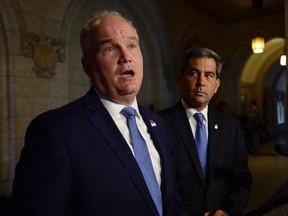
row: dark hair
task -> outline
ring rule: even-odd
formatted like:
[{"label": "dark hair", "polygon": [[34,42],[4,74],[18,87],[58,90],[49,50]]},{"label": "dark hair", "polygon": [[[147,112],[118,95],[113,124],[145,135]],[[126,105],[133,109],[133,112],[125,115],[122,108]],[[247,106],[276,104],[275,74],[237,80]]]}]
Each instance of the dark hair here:
[{"label": "dark hair", "polygon": [[216,74],[217,78],[219,78],[222,70],[223,63],[221,57],[215,52],[207,48],[201,47],[192,47],[194,48],[189,48],[185,51],[183,60],[181,66],[181,73],[182,75],[185,71],[187,67],[188,63],[191,58],[205,57],[212,58],[215,60],[216,64]]}]

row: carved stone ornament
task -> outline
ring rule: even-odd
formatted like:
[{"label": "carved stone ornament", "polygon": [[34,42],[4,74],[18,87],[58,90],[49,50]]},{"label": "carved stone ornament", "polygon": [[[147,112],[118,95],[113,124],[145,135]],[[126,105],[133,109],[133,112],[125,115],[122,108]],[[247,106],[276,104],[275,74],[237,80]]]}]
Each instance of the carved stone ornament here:
[{"label": "carved stone ornament", "polygon": [[33,69],[37,76],[43,78],[52,78],[55,73],[55,69],[57,62],[65,62],[65,52],[64,50],[65,44],[63,40],[50,38],[48,37],[44,37],[31,33],[21,34],[21,48],[23,56],[30,57],[33,62],[35,67]]},{"label": "carved stone ornament", "polygon": [[[40,73],[44,76],[49,78],[51,75],[51,78],[54,74],[53,72],[55,68],[57,61],[57,55],[53,47],[47,44],[35,44],[33,48],[33,50],[32,59],[35,65],[36,69],[37,70],[38,69],[39,70],[38,73]],[[37,71],[33,70],[36,72],[38,72]],[[45,73],[42,72],[46,71],[45,72]]]}]

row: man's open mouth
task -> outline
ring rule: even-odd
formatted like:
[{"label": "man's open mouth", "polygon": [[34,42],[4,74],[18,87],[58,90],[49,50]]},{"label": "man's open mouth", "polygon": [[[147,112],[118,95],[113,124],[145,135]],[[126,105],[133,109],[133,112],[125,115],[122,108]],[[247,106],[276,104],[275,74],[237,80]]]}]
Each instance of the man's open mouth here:
[{"label": "man's open mouth", "polygon": [[124,71],[121,75],[121,76],[128,77],[133,77],[135,74],[133,70],[128,70]]}]

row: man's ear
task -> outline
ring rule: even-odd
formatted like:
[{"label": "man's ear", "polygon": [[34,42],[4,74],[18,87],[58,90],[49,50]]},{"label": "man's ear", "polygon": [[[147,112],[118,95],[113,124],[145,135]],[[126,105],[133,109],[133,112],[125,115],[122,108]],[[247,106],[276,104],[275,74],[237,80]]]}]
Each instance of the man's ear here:
[{"label": "man's ear", "polygon": [[214,94],[218,91],[218,87],[219,88],[221,83],[219,78],[218,80],[217,78],[216,83],[216,87],[214,93]]},{"label": "man's ear", "polygon": [[181,87],[183,79],[183,75],[182,74],[178,74],[176,78],[176,83],[175,81],[176,87],[178,92],[181,92]]},{"label": "man's ear", "polygon": [[84,70],[88,77],[89,76],[90,78],[91,75],[90,64],[87,58],[83,57],[81,59],[82,65]]},{"label": "man's ear", "polygon": [[176,80],[179,84],[181,82],[183,77],[182,74],[178,74],[176,78]]}]

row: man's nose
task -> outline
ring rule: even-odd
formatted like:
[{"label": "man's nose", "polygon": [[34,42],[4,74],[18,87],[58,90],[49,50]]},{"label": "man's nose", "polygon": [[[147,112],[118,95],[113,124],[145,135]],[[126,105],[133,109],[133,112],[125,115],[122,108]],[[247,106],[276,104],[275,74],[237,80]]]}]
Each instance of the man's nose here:
[{"label": "man's nose", "polygon": [[197,84],[200,85],[204,85],[205,80],[206,78],[204,74],[199,74],[197,78]]},{"label": "man's nose", "polygon": [[131,62],[131,57],[129,52],[128,49],[121,49],[120,56],[118,62],[119,64],[123,64],[129,62]]}]

